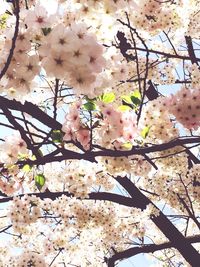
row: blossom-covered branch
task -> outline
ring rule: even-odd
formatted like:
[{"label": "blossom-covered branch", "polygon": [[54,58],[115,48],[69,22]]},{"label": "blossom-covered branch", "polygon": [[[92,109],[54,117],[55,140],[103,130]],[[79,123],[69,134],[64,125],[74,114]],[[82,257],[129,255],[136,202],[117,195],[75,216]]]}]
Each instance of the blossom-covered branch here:
[{"label": "blossom-covered branch", "polygon": [[[173,243],[171,242],[165,242],[167,243],[157,244],[150,244],[144,245],[140,247],[136,247],[130,248],[124,251],[117,253],[110,258],[108,260],[108,266],[110,267],[114,267],[116,261],[125,259],[131,257],[132,257],[141,253],[153,253],[153,252],[162,250],[174,247]],[[188,236],[186,239],[191,243],[199,243],[200,241],[200,235],[195,235],[197,236]]]}]

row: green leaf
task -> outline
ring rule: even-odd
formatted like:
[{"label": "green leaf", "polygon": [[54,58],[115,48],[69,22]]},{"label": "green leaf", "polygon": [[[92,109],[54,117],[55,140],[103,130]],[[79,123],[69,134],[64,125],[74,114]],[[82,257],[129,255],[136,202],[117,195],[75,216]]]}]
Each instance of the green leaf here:
[{"label": "green leaf", "polygon": [[29,172],[32,168],[29,164],[25,164],[22,169],[24,172]]},{"label": "green leaf", "polygon": [[42,28],[42,31],[45,36],[46,36],[51,32],[51,28]]},{"label": "green leaf", "polygon": [[123,112],[127,111],[131,109],[131,107],[127,105],[122,105],[118,107],[118,110]]},{"label": "green leaf", "polygon": [[55,143],[61,143],[63,140],[63,133],[59,130],[53,130],[52,134],[51,135],[52,141]]},{"label": "green leaf", "polygon": [[33,155],[29,158],[32,160],[36,160],[36,156],[34,155]]},{"label": "green leaf", "polygon": [[134,105],[136,106],[140,105],[141,101],[140,99],[134,96],[131,96],[131,100]]},{"label": "green leaf", "polygon": [[115,94],[111,92],[109,93],[104,93],[102,96],[102,101],[105,103],[112,103],[115,99]]},{"label": "green leaf", "polygon": [[148,135],[150,128],[151,127],[147,126],[141,131],[141,136],[145,139]]},{"label": "green leaf", "polygon": [[129,142],[125,143],[122,145],[124,148],[129,150],[132,149],[133,145]]},{"label": "green leaf", "polygon": [[123,95],[122,97],[122,101],[123,105],[129,104],[130,106],[130,104],[136,106],[136,107],[140,105],[141,103],[141,95],[139,91],[140,90],[136,90],[129,96],[127,95]]},{"label": "green leaf", "polygon": [[90,102],[88,102],[83,105],[86,110],[91,111],[96,110],[96,106],[94,102],[88,101]]},{"label": "green leaf", "polygon": [[34,177],[36,187],[37,187],[40,191],[42,187],[43,187],[45,183],[45,176],[43,174],[39,174]]},{"label": "green leaf", "polygon": [[131,92],[131,96],[133,96],[139,99],[141,99],[141,95],[139,91],[140,90],[135,90],[132,94]]},{"label": "green leaf", "polygon": [[18,155],[18,159],[21,160],[26,160],[27,158],[27,154],[19,153]]},{"label": "green leaf", "polygon": [[9,17],[10,16],[6,13],[5,13],[1,15],[0,18],[0,29],[2,29],[6,28],[6,22]]},{"label": "green leaf", "polygon": [[122,97],[121,95],[122,101],[123,103],[123,101],[127,103],[132,104],[132,101],[130,96],[124,95]]},{"label": "green leaf", "polygon": [[130,104],[126,102],[123,100],[122,101],[122,105],[129,106],[131,110],[132,109],[134,108],[134,105],[132,103]]}]

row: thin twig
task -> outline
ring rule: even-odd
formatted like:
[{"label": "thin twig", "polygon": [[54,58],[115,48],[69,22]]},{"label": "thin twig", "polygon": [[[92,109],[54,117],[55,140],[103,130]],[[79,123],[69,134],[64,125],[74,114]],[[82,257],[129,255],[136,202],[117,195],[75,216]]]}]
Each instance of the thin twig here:
[{"label": "thin twig", "polygon": [[20,19],[19,15],[20,11],[19,4],[19,0],[14,0],[16,1],[13,1],[14,10],[16,18],[15,29],[14,34],[12,39],[12,43],[8,57],[4,66],[2,70],[1,69],[0,77],[0,81],[1,79],[5,74],[8,69],[12,59],[14,52],[15,47],[18,34],[19,30],[19,19]]}]

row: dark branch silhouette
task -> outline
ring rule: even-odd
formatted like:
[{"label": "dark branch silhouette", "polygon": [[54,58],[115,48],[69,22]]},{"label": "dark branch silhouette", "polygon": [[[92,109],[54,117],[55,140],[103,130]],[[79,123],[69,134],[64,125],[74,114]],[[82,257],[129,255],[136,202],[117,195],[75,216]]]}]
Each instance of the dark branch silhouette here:
[{"label": "dark branch silhouette", "polygon": [[0,81],[1,79],[5,74],[8,69],[12,59],[14,51],[17,38],[19,29],[19,19],[20,19],[19,15],[20,11],[19,4],[19,0],[13,0],[14,13],[16,17],[15,29],[10,50],[8,57],[4,66],[0,73]]}]

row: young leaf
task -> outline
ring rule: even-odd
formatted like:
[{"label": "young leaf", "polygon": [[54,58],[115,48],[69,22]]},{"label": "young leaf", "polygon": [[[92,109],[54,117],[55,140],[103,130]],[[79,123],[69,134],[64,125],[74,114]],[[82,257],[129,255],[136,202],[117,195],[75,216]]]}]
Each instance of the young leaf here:
[{"label": "young leaf", "polygon": [[105,103],[112,103],[115,99],[115,94],[111,92],[109,93],[104,93],[102,96],[102,101]]},{"label": "young leaf", "polygon": [[142,130],[141,135],[144,139],[148,136],[148,135],[150,128],[151,127],[147,126]]},{"label": "young leaf", "polygon": [[29,172],[30,171],[32,167],[28,164],[25,164],[22,169],[24,172]]},{"label": "young leaf", "polygon": [[32,160],[36,160],[36,159],[35,155],[33,155],[29,158]]},{"label": "young leaf", "polygon": [[126,95],[122,96],[122,101],[123,105],[130,105],[139,106],[141,102],[140,98],[141,100],[141,97],[140,92],[137,90],[135,90],[130,96]]},{"label": "young leaf", "polygon": [[131,107],[127,105],[122,105],[118,107],[118,110],[123,112],[127,111],[131,109]]},{"label": "young leaf", "polygon": [[135,97],[137,97],[135,98],[141,99],[141,95],[139,91],[140,90],[136,90],[130,95]]},{"label": "young leaf", "polygon": [[126,102],[123,100],[122,101],[122,105],[129,106],[131,110],[132,109],[134,108],[133,104],[130,104]]},{"label": "young leaf", "polygon": [[126,142],[128,143],[125,143],[122,145],[125,149],[130,150],[131,150],[133,146],[130,142]]},{"label": "young leaf", "polygon": [[6,28],[6,22],[9,17],[9,15],[5,13],[1,15],[0,18],[0,29],[2,29]]},{"label": "young leaf", "polygon": [[86,110],[91,111],[96,110],[96,106],[94,102],[90,101],[88,102],[83,105]]},{"label": "young leaf", "polygon": [[45,183],[45,176],[43,174],[39,174],[34,177],[36,187],[37,187],[40,191],[42,187],[43,187]]},{"label": "young leaf", "polygon": [[140,99],[134,96],[131,96],[131,100],[134,105],[136,106],[140,105],[141,101]]},{"label": "young leaf", "polygon": [[129,104],[132,104],[131,97],[126,95],[122,95],[124,96],[121,96],[122,100],[122,102],[125,102]]},{"label": "young leaf", "polygon": [[21,160],[26,160],[27,158],[27,154],[19,153],[18,154],[18,159]]}]

